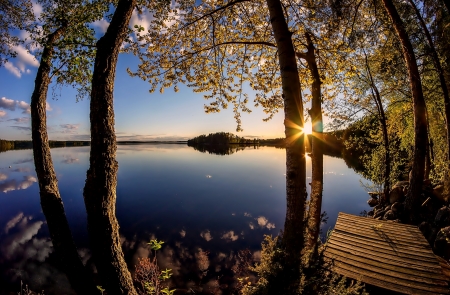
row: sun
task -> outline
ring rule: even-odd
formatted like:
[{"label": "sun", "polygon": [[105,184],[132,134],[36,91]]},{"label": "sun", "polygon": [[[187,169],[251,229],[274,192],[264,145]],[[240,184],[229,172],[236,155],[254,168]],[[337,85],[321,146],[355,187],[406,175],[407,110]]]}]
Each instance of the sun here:
[{"label": "sun", "polygon": [[311,122],[306,122],[304,125],[303,132],[307,135],[313,134],[312,133],[312,127]]}]

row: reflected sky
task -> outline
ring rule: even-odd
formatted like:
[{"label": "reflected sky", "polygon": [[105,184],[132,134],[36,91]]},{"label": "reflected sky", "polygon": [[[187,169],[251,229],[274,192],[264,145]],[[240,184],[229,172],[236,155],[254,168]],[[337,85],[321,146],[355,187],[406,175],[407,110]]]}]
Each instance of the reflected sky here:
[{"label": "reflected sky", "polygon": [[[211,288],[230,283],[233,275],[232,269],[237,251],[248,248],[256,260],[260,254],[260,244],[265,234],[275,235],[283,228],[285,209],[285,150],[271,147],[246,148],[227,156],[199,152],[185,145],[165,144],[149,145],[119,145],[117,156],[119,164],[117,196],[117,216],[126,260],[132,265],[150,253],[147,242],[154,238],[165,241],[164,247],[158,254],[158,259],[162,267],[172,268],[174,273],[173,284],[182,289],[188,289],[193,285]],[[52,264],[55,260],[48,234],[48,230],[41,210],[31,150],[0,152],[0,283],[2,287],[11,281],[10,290],[16,291],[21,278],[37,290],[46,289],[45,294],[56,294],[68,286],[67,282]],[[88,248],[86,216],[82,194],[89,160],[89,147],[52,148],[52,155],[67,216],[76,242],[85,263],[91,263]],[[324,197],[323,206],[329,217],[329,222],[322,227],[325,233],[334,223],[340,211],[356,214],[367,208],[367,195],[359,183],[360,177],[347,167],[341,158],[324,157]],[[311,175],[310,159],[308,158],[308,175]]]}]

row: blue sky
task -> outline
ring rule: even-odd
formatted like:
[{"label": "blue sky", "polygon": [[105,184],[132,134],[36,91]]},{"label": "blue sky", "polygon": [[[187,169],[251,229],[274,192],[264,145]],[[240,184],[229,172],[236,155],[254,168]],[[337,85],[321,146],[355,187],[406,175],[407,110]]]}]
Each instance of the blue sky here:
[{"label": "blue sky", "polygon": [[[205,114],[203,108],[206,101],[201,93],[193,93],[192,89],[182,86],[177,94],[169,88],[162,94],[156,92],[152,94],[148,93],[149,85],[138,78],[131,78],[126,72],[126,68],[136,66],[138,61],[134,56],[121,53],[117,68],[114,96],[114,105],[116,117],[115,127],[118,140],[182,140],[202,134],[222,131],[235,133],[236,124],[230,109],[214,114]],[[31,139],[29,105],[38,64],[37,62],[28,62],[26,58],[20,56],[10,61],[15,67],[24,69],[19,76],[16,71],[0,67],[0,139],[21,140]],[[49,89],[47,112],[49,132],[49,139],[54,140],[89,140],[89,99],[76,102],[75,91],[70,88],[63,88],[58,90],[56,99],[52,99],[52,90]],[[265,116],[261,108],[253,108],[253,112],[249,114],[242,114],[242,123],[244,131],[239,133],[240,136],[265,138],[284,137],[283,112],[279,112],[270,122],[261,121]]]},{"label": "blue sky", "polygon": [[[242,114],[242,127],[244,131],[239,133],[235,132],[236,124],[231,108],[215,114],[205,114],[203,106],[208,103],[201,93],[195,93],[189,88],[180,85],[180,91],[176,93],[171,89],[165,89],[164,94],[156,93],[150,94],[148,83],[137,78],[131,78],[126,71],[126,67],[136,68],[139,60],[131,54],[120,54],[116,74],[114,97],[116,135],[118,140],[184,140],[198,135],[222,131],[231,132],[244,137],[271,138],[284,137],[283,113],[282,109],[269,123],[261,120],[266,117],[261,108],[252,108],[253,112],[249,114]],[[39,61],[22,46],[15,48],[18,54],[16,58],[12,59],[0,68],[0,138],[12,140],[31,140],[29,105]],[[76,102],[75,98],[76,92],[71,88],[57,89],[57,96],[53,99],[51,87],[47,99],[47,120],[50,140],[90,140],[89,123],[89,99]],[[150,19],[148,15],[138,16],[135,12],[130,23],[130,28],[137,24],[147,27]],[[93,24],[100,37],[107,27],[108,22],[103,19]],[[41,8],[33,2],[36,16],[40,14]],[[249,93],[249,106],[253,106],[251,93]]]}]

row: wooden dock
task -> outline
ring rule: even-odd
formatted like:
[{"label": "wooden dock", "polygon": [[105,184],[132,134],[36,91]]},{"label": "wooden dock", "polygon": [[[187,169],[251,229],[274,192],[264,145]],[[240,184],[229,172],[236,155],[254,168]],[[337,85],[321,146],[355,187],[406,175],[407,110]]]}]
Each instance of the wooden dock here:
[{"label": "wooden dock", "polygon": [[446,262],[437,258],[433,253],[431,248],[419,229],[415,226],[389,222],[347,214],[340,212],[335,227],[327,244],[325,256],[331,263],[333,271],[341,275],[364,282],[364,283],[404,294],[450,294],[450,290],[447,282],[448,278],[444,274]]}]

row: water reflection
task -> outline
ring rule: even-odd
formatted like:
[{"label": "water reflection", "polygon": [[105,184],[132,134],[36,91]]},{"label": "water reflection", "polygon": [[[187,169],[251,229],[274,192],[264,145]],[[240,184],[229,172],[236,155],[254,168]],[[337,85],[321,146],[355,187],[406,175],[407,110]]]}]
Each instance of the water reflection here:
[{"label": "water reflection", "polygon": [[[207,153],[201,153],[185,145],[146,145],[118,146],[119,167],[117,195],[117,213],[125,256],[130,266],[137,265],[138,259],[150,255],[149,240],[156,238],[165,242],[163,248],[157,253],[160,266],[174,269],[172,285],[187,292],[191,287],[197,294],[211,290],[221,290],[234,284],[236,274],[231,270],[237,262],[236,253],[243,249],[249,249],[254,260],[259,259],[261,242],[265,234],[276,235],[283,226],[286,209],[285,190],[285,150],[269,147],[241,148],[226,158]],[[55,259],[48,236],[48,230],[40,207],[38,188],[35,176],[30,172],[34,170],[31,149],[0,153],[0,191],[8,193],[7,197],[0,197],[0,278],[1,294],[17,291],[17,285],[21,278],[37,291],[45,289],[45,294],[69,294],[67,280],[54,266]],[[68,220],[83,262],[92,265],[88,248],[86,217],[82,194],[89,157],[89,147],[51,149]],[[360,177],[347,168],[341,159],[324,157],[324,208],[328,213],[331,222],[324,230],[332,226],[339,211],[356,214],[366,208],[366,194],[359,184]]]},{"label": "water reflection", "polygon": [[[1,183],[0,184],[0,190],[4,193],[6,193],[10,191],[19,190],[24,190],[30,187],[32,184],[37,182],[37,181],[36,177],[28,175],[23,177],[23,180],[19,181],[15,179],[10,179]],[[7,179],[8,176],[6,174],[2,174],[0,177],[3,175],[4,179]]]},{"label": "water reflection", "polygon": [[190,146],[195,150],[204,153],[208,152],[209,154],[224,155],[231,155],[240,151],[242,151],[246,149],[256,149],[260,146],[244,145],[191,145],[187,144]]}]

